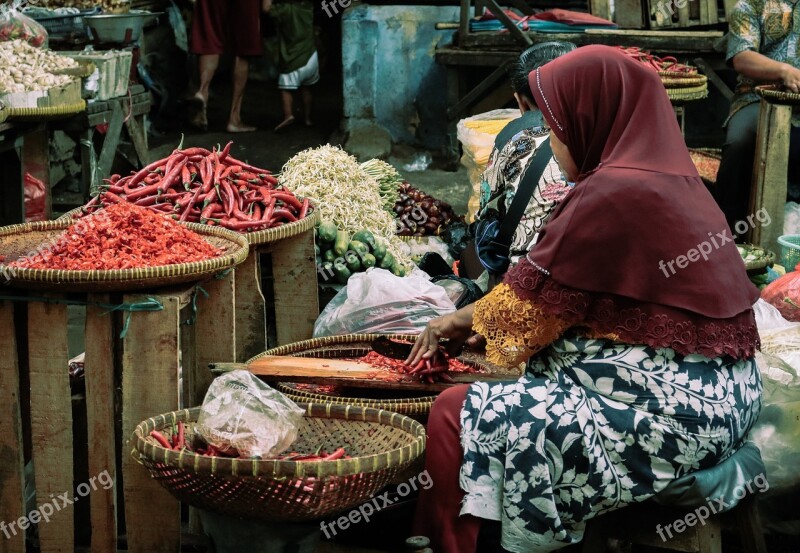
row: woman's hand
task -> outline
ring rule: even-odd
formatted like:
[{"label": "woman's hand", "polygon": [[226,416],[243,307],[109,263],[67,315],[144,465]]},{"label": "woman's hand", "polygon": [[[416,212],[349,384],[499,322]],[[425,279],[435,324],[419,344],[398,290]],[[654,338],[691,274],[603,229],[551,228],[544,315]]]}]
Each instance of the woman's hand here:
[{"label": "woman's hand", "polygon": [[456,354],[472,335],[472,321],[474,310],[474,303],[453,313],[431,320],[424,330],[418,337],[409,356],[406,360],[406,365],[415,366],[422,360],[432,358],[439,349],[439,341],[443,339],[449,339],[448,346],[448,352],[451,356]]}]

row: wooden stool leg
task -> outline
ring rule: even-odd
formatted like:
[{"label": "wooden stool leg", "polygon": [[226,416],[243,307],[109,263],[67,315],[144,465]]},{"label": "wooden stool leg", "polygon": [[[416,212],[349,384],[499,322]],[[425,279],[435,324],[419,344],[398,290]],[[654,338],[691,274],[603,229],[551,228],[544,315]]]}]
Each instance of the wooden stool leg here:
[{"label": "wooden stool leg", "polygon": [[696,533],[698,544],[698,553],[722,553],[721,540],[721,530],[719,517],[712,517],[705,522],[707,523],[696,526]]},{"label": "wooden stool leg", "polygon": [[[0,426],[3,430],[0,434],[0,510],[7,523],[16,520],[25,513],[24,494],[24,464],[20,401],[19,394],[20,386],[19,379],[18,352],[15,333],[14,316],[14,305],[10,302],[0,302],[0,369]],[[7,553],[25,553],[25,531],[10,532],[4,523],[0,537],[0,551]]]},{"label": "wooden stool leg", "polygon": [[757,134],[753,181],[750,199],[750,217],[754,216],[763,208],[769,216],[769,226],[763,226],[758,220],[748,221],[748,228],[753,228],[749,235],[749,241],[774,252],[781,252],[777,240],[783,233],[784,212],[787,190],[789,142],[790,134],[791,107],[771,104],[762,99]]},{"label": "wooden stool leg", "polygon": [[758,498],[754,495],[749,495],[739,504],[735,510],[736,523],[743,549],[749,553],[767,553],[767,550],[763,532],[758,512]]}]

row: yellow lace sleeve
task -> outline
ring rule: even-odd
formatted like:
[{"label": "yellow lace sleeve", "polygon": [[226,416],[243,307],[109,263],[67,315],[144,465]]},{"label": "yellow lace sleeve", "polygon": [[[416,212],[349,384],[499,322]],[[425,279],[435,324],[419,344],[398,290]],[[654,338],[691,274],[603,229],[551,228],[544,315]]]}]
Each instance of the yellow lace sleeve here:
[{"label": "yellow lace sleeve", "polygon": [[514,367],[524,362],[537,352],[557,339],[571,325],[556,317],[547,315],[535,303],[519,298],[507,284],[499,284],[487,295],[476,303],[474,312],[473,325],[474,330],[485,337],[487,341],[486,349],[488,361],[502,366]]}]

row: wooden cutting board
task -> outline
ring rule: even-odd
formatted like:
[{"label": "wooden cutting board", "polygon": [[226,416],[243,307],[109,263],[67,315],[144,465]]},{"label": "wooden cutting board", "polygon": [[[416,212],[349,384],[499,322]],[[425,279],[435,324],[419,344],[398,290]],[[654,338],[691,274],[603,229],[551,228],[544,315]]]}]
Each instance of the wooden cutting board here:
[{"label": "wooden cutting board", "polygon": [[[244,369],[266,381],[278,381],[346,386],[356,388],[400,389],[421,391],[440,392],[454,385],[445,383],[428,384],[414,380],[409,376],[405,376],[403,381],[385,380],[379,377],[383,374],[397,375],[363,362],[334,359],[307,358],[288,356],[268,356],[255,360],[249,364],[225,363],[217,363],[210,365],[213,372],[226,372],[238,369]],[[456,384],[469,384],[479,381],[487,381],[491,382],[516,380],[516,375],[496,375],[485,373],[449,373]]]}]

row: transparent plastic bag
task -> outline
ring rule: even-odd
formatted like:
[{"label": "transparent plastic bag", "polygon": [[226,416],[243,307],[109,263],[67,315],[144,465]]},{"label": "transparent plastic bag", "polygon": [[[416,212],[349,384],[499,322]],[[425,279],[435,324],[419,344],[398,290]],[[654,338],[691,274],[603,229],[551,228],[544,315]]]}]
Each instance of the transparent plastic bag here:
[{"label": "transparent plastic bag", "polygon": [[45,46],[47,41],[48,35],[46,30],[42,25],[31,18],[23,14],[20,10],[22,2],[17,0],[12,3],[0,5],[0,42],[4,42],[19,39],[26,41],[32,46],[37,47]]},{"label": "transparent plastic bag", "polygon": [[213,381],[205,397],[196,426],[198,433],[210,444],[225,453],[249,457],[273,458],[288,449],[297,438],[299,428],[302,422],[304,411],[283,394],[269,387],[246,370],[235,370],[219,377]]},{"label": "transparent plastic bag", "polygon": [[320,337],[356,333],[398,333],[419,334],[431,319],[453,312],[456,308],[444,289],[430,282],[423,273],[399,278],[387,270],[373,268],[364,273],[357,273],[350,277],[346,286],[327,305],[316,321],[313,337]]}]

